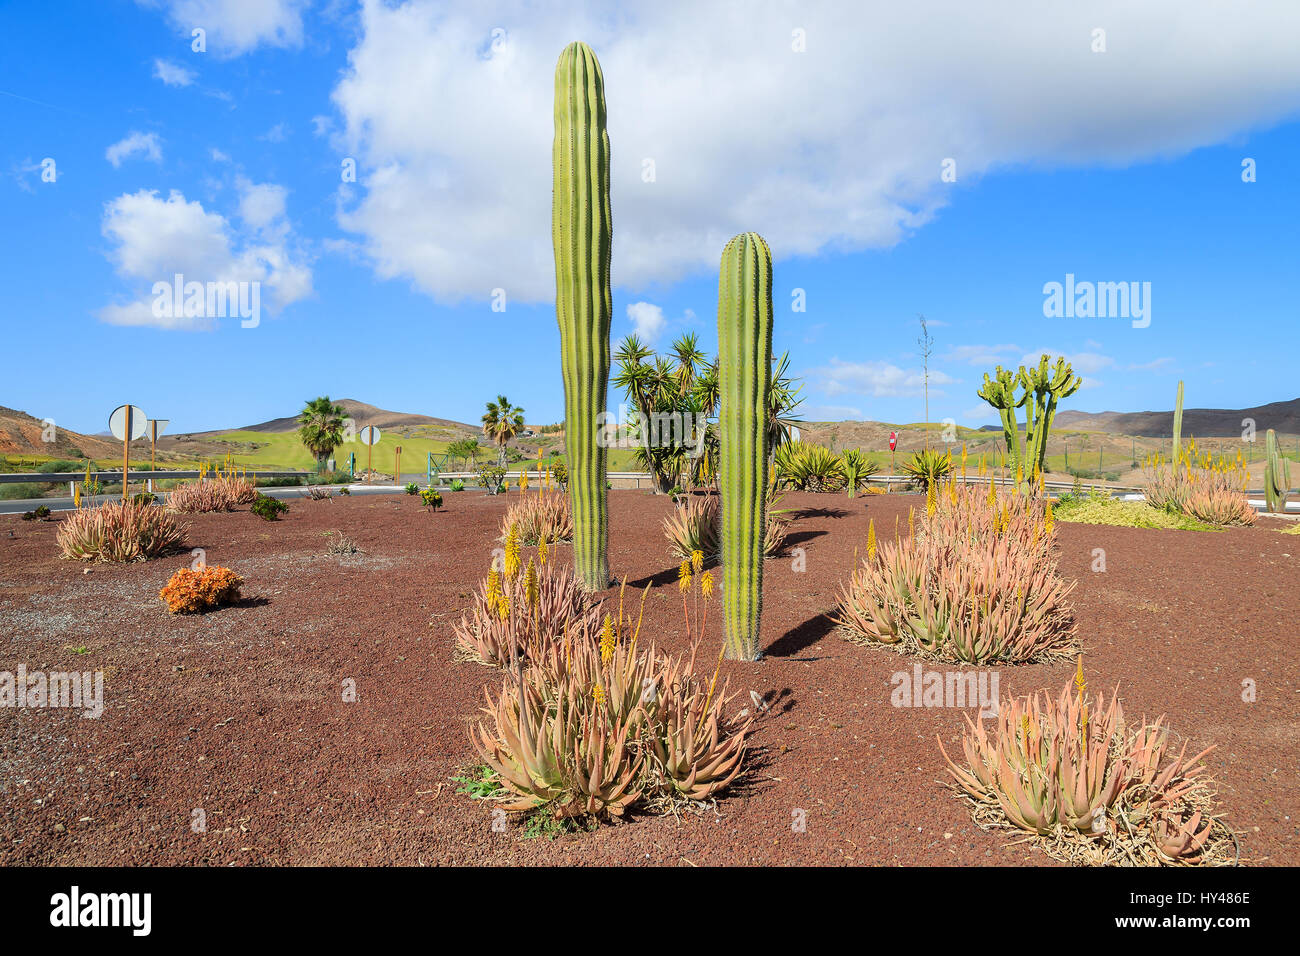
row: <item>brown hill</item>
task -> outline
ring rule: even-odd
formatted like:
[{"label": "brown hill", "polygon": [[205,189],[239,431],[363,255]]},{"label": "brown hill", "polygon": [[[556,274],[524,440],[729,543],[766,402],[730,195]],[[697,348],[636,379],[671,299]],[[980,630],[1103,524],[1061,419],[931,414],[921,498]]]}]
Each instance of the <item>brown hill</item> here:
[{"label": "brown hill", "polygon": [[78,459],[87,457],[98,458],[121,456],[122,444],[109,436],[86,435],[55,426],[52,442],[44,441],[47,426],[43,420],[21,411],[0,406],[0,454],[21,456],[31,455],[55,458]]},{"label": "brown hill", "polygon": [[[1183,415],[1182,432],[1184,436],[1209,437],[1240,437],[1243,431],[1243,419],[1254,419],[1256,431],[1261,433],[1270,428],[1285,434],[1300,434],[1300,398],[1238,410],[1195,408],[1186,408]],[[1064,411],[1057,414],[1055,422],[1057,427],[1143,437],[1166,437],[1172,434],[1173,410],[1124,413],[1110,411],[1095,413]]]},{"label": "brown hill", "polygon": [[[358,428],[370,425],[387,430],[400,430],[404,432],[410,428],[418,428],[423,435],[427,430],[442,431],[448,433],[429,435],[438,438],[449,437],[458,438],[479,434],[482,430],[476,426],[420,414],[389,411],[352,399],[342,399],[337,402],[355,422]],[[298,429],[297,415],[275,419],[237,429],[226,429],[222,431],[240,430],[275,433],[294,432]]]}]

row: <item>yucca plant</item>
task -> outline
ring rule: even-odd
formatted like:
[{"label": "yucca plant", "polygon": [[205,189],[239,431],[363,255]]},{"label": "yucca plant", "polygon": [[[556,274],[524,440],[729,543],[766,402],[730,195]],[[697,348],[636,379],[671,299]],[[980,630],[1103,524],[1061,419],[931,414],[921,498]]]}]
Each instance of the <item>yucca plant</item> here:
[{"label": "yucca plant", "polygon": [[574,526],[570,497],[565,494],[556,492],[523,495],[508,508],[501,525],[501,538],[506,540],[512,527],[518,529],[520,543],[524,545],[535,545],[544,540],[550,544],[572,541]]},{"label": "yucca plant", "polygon": [[977,823],[1029,831],[1049,854],[1064,861],[1100,865],[1185,865],[1227,862],[1231,839],[1225,826],[1214,816],[1212,794],[1206,782],[1203,759],[1213,748],[1188,758],[1186,741],[1176,750],[1162,719],[1128,726],[1116,693],[1087,698],[1081,659],[1073,686],[1068,683],[1054,702],[1048,694],[1002,700],[993,732],[968,717],[962,744],[964,764],[953,760],[938,741],[957,791],[969,800]]},{"label": "yucca plant", "polygon": [[847,639],[859,643],[888,645],[925,658],[971,663],[1041,661],[1061,658],[1075,648],[1073,617],[1066,599],[1077,582],[1067,582],[1057,573],[1052,518],[1041,502],[1018,494],[997,497],[990,483],[988,494],[950,482],[942,487],[935,485],[928,509],[920,515],[915,535],[871,548],[842,590],[834,617]]},{"label": "yucca plant", "polygon": [[867,484],[867,479],[879,470],[879,465],[869,458],[859,449],[845,449],[841,454],[842,471],[845,477],[845,484],[848,496],[853,497],[857,494],[858,490]]},{"label": "yucca plant", "polygon": [[917,451],[903,463],[902,470],[921,491],[928,491],[930,486],[938,483],[949,476],[952,471],[952,458],[949,452],[941,452],[931,449],[923,449]]},{"label": "yucca plant", "polygon": [[145,560],[168,553],[178,548],[187,530],[172,514],[148,504],[131,501],[121,502],[111,501],[97,507],[77,510],[68,515],[60,524],[55,538],[63,557],[71,559],[122,562]]}]

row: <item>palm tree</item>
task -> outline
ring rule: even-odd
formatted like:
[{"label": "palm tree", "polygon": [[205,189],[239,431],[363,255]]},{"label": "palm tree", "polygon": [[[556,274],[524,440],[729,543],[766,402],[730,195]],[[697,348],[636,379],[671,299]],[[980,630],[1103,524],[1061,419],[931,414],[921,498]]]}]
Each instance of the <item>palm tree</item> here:
[{"label": "palm tree", "polygon": [[506,396],[500,394],[495,402],[489,401],[486,405],[487,412],[481,418],[484,433],[499,446],[499,465],[504,467],[506,458],[506,444],[523,429],[525,424],[524,409],[512,405]]},{"label": "palm tree", "polygon": [[452,460],[459,460],[469,463],[476,462],[480,445],[476,439],[468,437],[451,443],[447,447],[447,452]]},{"label": "palm tree", "polygon": [[316,460],[318,470],[322,470],[326,460],[334,450],[342,444],[347,415],[343,407],[332,402],[328,396],[322,396],[307,402],[298,419],[300,440]]}]

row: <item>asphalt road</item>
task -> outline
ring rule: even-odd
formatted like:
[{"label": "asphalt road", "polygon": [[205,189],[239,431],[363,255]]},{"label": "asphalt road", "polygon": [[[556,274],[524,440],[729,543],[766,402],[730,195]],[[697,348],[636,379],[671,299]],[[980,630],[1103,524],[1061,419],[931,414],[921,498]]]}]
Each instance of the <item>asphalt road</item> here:
[{"label": "asphalt road", "polygon": [[[67,511],[75,508],[71,496],[28,499],[0,500],[0,514],[21,514],[34,509],[40,505],[45,505],[53,511]],[[341,488],[348,487],[353,495],[406,493],[403,486],[354,484],[352,485],[333,485],[325,486],[337,494]],[[259,488],[265,496],[289,500],[305,496],[306,488],[301,486]],[[100,496],[100,501],[110,500],[109,496]]]}]

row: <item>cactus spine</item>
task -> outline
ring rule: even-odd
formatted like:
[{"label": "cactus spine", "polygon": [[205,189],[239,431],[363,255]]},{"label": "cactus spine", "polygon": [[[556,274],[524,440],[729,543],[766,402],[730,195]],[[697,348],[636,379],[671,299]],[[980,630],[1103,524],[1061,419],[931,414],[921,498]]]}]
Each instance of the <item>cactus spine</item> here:
[{"label": "cactus spine", "polygon": [[612,308],[610,277],[612,222],[610,202],[610,148],[607,133],[603,75],[595,55],[586,44],[574,42],[564,49],[555,70],[553,165],[553,241],[556,275],[556,312],[560,333],[565,402],[566,447],[574,525],[574,556],[577,575],[586,591],[602,590],[609,585],[607,554],[607,450],[602,430],[610,363],[609,337]]},{"label": "cactus spine", "polygon": [[722,505],[722,552],[725,654],[730,659],[753,661],[760,656],[759,640],[766,510],[766,474],[768,454],[768,417],[771,387],[772,300],[771,254],[765,241],[753,232],[735,236],[723,250],[719,281],[718,320],[720,394],[719,432]]},{"label": "cactus spine", "polygon": [[1172,444],[1172,455],[1171,462],[1177,465],[1181,451],[1181,437],[1184,397],[1184,384],[1181,379],[1178,384],[1173,423]]},{"label": "cactus spine", "polygon": [[1287,499],[1290,488],[1290,471],[1289,462],[1280,452],[1274,429],[1269,429],[1266,433],[1265,495],[1267,510],[1271,513],[1285,513]]}]

